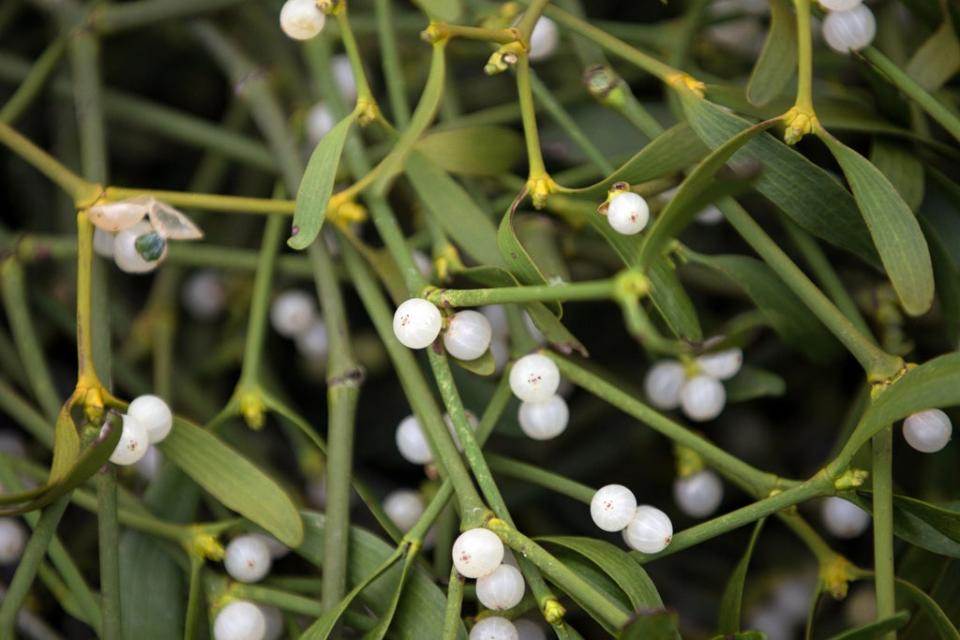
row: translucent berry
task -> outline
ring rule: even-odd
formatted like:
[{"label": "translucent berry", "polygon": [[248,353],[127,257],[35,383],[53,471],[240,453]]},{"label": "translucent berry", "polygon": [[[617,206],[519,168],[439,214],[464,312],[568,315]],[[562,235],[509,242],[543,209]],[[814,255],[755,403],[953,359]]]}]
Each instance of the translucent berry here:
[{"label": "translucent berry", "polygon": [[0,519],[0,565],[7,565],[15,563],[20,559],[26,544],[26,532],[22,524],[17,520],[13,518],[4,517]]},{"label": "translucent berry", "polygon": [[405,346],[412,349],[419,349],[426,348],[434,342],[440,333],[442,322],[442,317],[438,308],[429,301],[419,298],[412,298],[403,302],[396,310],[393,321],[393,328],[395,336]]},{"label": "translucent berry", "polygon": [[590,508],[593,521],[600,529],[610,532],[619,531],[625,528],[633,518],[637,508],[637,500],[632,491],[623,485],[611,484],[603,487],[596,492],[592,498]]},{"label": "translucent berry", "polygon": [[673,531],[672,522],[664,512],[654,507],[647,505],[637,506],[636,512],[625,530],[625,540],[632,549],[649,554],[657,553],[665,549],[672,540]]},{"label": "translucent berry", "polygon": [[157,260],[146,260],[137,249],[137,239],[144,235],[153,231],[148,223],[144,222],[118,232],[115,237],[113,258],[118,268],[127,273],[139,274],[153,271],[159,265],[166,252],[165,248]]},{"label": "translucent berry", "polygon": [[721,480],[713,471],[703,470],[683,478],[678,478],[674,484],[674,498],[680,510],[687,515],[694,518],[704,518],[715,512],[720,505],[723,497],[723,486]]},{"label": "translucent berry", "polygon": [[112,259],[114,256],[115,235],[109,232],[99,228],[95,228],[93,239],[93,248],[95,253],[102,257]]},{"label": "translucent berry", "polygon": [[217,272],[210,270],[203,270],[190,275],[184,283],[182,294],[182,301],[188,313],[194,318],[200,320],[207,320],[215,318],[222,312],[226,302],[226,290],[224,286],[223,279]]},{"label": "translucent berry", "polygon": [[452,556],[454,565],[460,574],[467,578],[480,578],[493,572],[502,562],[504,555],[504,547],[499,538],[491,531],[481,528],[475,528],[464,532],[457,537],[452,549]]},{"label": "translucent berry", "polygon": [[282,558],[289,554],[290,549],[287,547],[276,538],[274,536],[262,533],[253,533],[248,535],[261,541],[268,548],[271,559],[277,559]]},{"label": "translucent berry", "polygon": [[711,420],[719,416],[725,406],[726,398],[726,392],[721,382],[714,378],[706,375],[698,375],[687,381],[681,389],[681,404],[684,414],[693,421],[706,421]]},{"label": "translucent berry", "polygon": [[332,130],[336,123],[333,115],[329,108],[324,103],[320,102],[312,106],[306,115],[305,124],[305,136],[308,143],[312,146],[318,144],[323,137]]},{"label": "translucent berry", "polygon": [[281,8],[280,17],[280,24],[283,31],[288,37],[297,40],[305,40],[315,37],[323,29],[325,22],[325,16],[317,5],[316,0],[287,0]]},{"label": "translucent berry", "polygon": [[536,440],[547,440],[559,436],[566,428],[569,417],[569,412],[566,401],[560,395],[555,395],[543,402],[522,402],[518,411],[518,419],[522,430],[529,437]]},{"label": "translucent berry", "polygon": [[[737,347],[700,355],[696,360],[697,365],[702,373],[711,377],[721,380],[726,380],[732,378],[740,371],[743,361],[743,351]],[[708,347],[713,342],[719,342],[719,340],[706,342]]]},{"label": "translucent berry", "polygon": [[509,609],[519,604],[525,592],[525,584],[522,574],[516,567],[503,563],[491,573],[478,579],[476,585],[477,598],[484,607],[494,610],[504,610]]},{"label": "translucent berry", "polygon": [[224,565],[229,575],[238,581],[247,583],[258,582],[266,576],[271,568],[272,560],[269,548],[263,540],[253,535],[245,535],[233,539],[226,548],[224,559]]},{"label": "translucent berry", "polygon": [[825,528],[834,536],[843,539],[849,539],[857,537],[866,531],[870,524],[871,518],[869,514],[858,506],[842,498],[836,497],[828,497],[822,502],[821,513]]},{"label": "translucent berry", "polygon": [[469,636],[469,640],[519,640],[517,629],[511,621],[505,618],[494,616],[490,616],[478,621],[471,630]]},{"label": "translucent berry", "polygon": [[836,11],[829,13],[823,21],[822,32],[824,39],[830,48],[840,53],[847,53],[865,48],[872,42],[876,33],[876,22],[872,12],[867,6],[860,4],[851,9],[844,11]]},{"label": "translucent berry", "polygon": [[662,360],[653,365],[648,371],[644,380],[644,388],[646,396],[651,405],[662,410],[671,410],[680,406],[681,390],[686,380],[686,375],[684,367],[678,360]]},{"label": "translucent berry", "polygon": [[535,24],[530,36],[530,47],[528,53],[528,57],[530,61],[538,61],[551,57],[557,48],[559,41],[559,31],[555,22],[547,17],[541,16]]},{"label": "translucent berry", "polygon": [[513,623],[518,633],[518,640],[547,640],[547,637],[542,627],[533,621],[525,619],[514,620]]},{"label": "translucent berry", "polygon": [[266,633],[266,620],[260,607],[250,602],[242,601],[234,601],[224,607],[218,613],[214,623],[214,640],[262,640]]},{"label": "translucent berry", "polygon": [[819,0],[819,4],[826,10],[831,12],[838,11],[848,11],[862,4],[863,0]]},{"label": "translucent berry", "polygon": [[912,448],[925,453],[933,453],[941,450],[948,444],[952,434],[952,424],[947,414],[938,409],[930,409],[910,415],[903,423],[903,434],[906,441]]},{"label": "translucent berry", "polygon": [[141,424],[147,431],[150,444],[155,444],[164,440],[169,434],[173,425],[173,414],[165,401],[154,395],[147,394],[135,398],[128,407],[127,414]]},{"label": "translucent berry", "polygon": [[396,444],[402,457],[413,464],[429,464],[432,460],[432,454],[428,442],[416,417],[412,415],[401,421],[396,432]]},{"label": "translucent berry", "polygon": [[490,322],[482,313],[472,310],[464,310],[458,312],[450,318],[447,328],[444,332],[443,337],[444,346],[447,352],[454,357],[466,361],[475,360],[483,355],[489,347],[492,339],[492,328]]},{"label": "translucent berry", "polygon": [[315,319],[317,310],[314,296],[302,290],[288,290],[279,295],[272,303],[270,314],[271,323],[274,329],[281,335],[288,338],[293,338],[309,329]]},{"label": "translucent berry", "polygon": [[645,228],[649,220],[649,207],[644,198],[638,194],[628,191],[617,194],[610,200],[607,211],[607,218],[611,227],[620,234],[629,235],[637,234]]},{"label": "translucent berry", "polygon": [[543,402],[555,395],[559,386],[560,376],[558,367],[551,359],[544,355],[538,353],[522,356],[513,366],[510,372],[509,382],[514,395],[524,402]]},{"label": "translucent berry", "polygon": [[278,640],[283,636],[285,629],[283,615],[279,609],[275,607],[264,605],[258,605],[265,620],[265,632],[262,640]]},{"label": "translucent berry", "polygon": [[424,512],[424,503],[418,492],[412,490],[403,489],[394,491],[387,495],[383,502],[383,509],[387,515],[402,532],[410,530]]},{"label": "translucent berry", "polygon": [[328,339],[325,323],[317,317],[306,330],[298,334],[295,338],[295,344],[300,355],[310,361],[315,361],[322,360],[326,357],[328,348]]},{"label": "translucent berry", "polygon": [[122,431],[119,442],[108,460],[114,464],[123,466],[132,465],[144,457],[150,445],[148,430],[140,422],[128,415],[123,415],[122,420]]}]

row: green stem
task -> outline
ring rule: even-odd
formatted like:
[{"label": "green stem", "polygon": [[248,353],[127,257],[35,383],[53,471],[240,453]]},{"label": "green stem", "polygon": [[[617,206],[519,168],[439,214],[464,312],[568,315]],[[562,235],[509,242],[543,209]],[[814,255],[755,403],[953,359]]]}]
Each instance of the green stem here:
[{"label": "green stem", "polygon": [[99,192],[99,187],[92,185],[70,170],[46,152],[3,122],[0,122],[0,142],[48,178],[75,200],[94,199]]},{"label": "green stem", "polygon": [[537,466],[500,455],[487,453],[486,458],[487,462],[492,470],[503,475],[527,482],[534,485],[542,487],[586,504],[591,502],[596,489]]},{"label": "green stem", "polygon": [[52,42],[36,61],[16,91],[7,101],[0,110],[0,121],[10,124],[14,124],[40,93],[60,61],[66,49],[66,41],[62,38],[58,38]]},{"label": "green stem", "polygon": [[357,87],[358,101],[365,101],[375,106],[376,101],[368,83],[363,66],[362,57],[348,19],[347,5],[343,2],[343,7],[337,14],[336,19],[340,32],[341,42],[350,61]]},{"label": "green stem", "polygon": [[404,128],[408,125],[410,118],[410,110],[407,100],[407,93],[404,73],[400,59],[400,54],[397,44],[392,5],[391,0],[375,0],[374,6],[383,72],[392,115],[397,128]]},{"label": "green stem", "polygon": [[870,381],[880,381],[888,379],[897,374],[903,367],[903,360],[899,357],[884,352],[859,330],[816,286],[750,216],[741,206],[731,199],[726,199],[717,204],[728,221],[757,253],[780,277],[784,282],[828,328],[858,361],[864,369]]},{"label": "green stem", "polygon": [[439,306],[448,307],[474,307],[492,304],[521,303],[536,302],[602,300],[614,297],[615,279],[545,285],[472,289],[437,289],[427,295],[427,299]]},{"label": "green stem", "polygon": [[293,216],[295,201],[279,198],[260,198],[174,191],[117,187],[108,187],[104,193],[104,201],[115,201],[145,195],[151,195],[173,206],[211,211],[272,215]]},{"label": "green stem", "polygon": [[[184,640],[194,640],[198,635],[198,625],[201,619],[206,617],[204,611],[204,596],[203,575],[204,561],[202,557],[196,554],[190,554],[190,564],[187,606],[184,625]],[[199,637],[206,637],[205,633]]]},{"label": "green stem", "polygon": [[242,0],[138,0],[120,4],[101,5],[91,18],[93,28],[102,33],[113,33],[150,26],[166,20],[184,19],[193,16],[213,12],[241,4]]},{"label": "green stem", "polygon": [[869,46],[858,54],[868,62],[894,85],[914,101],[957,140],[960,141],[960,116],[939,100],[925,90],[905,72],[877,49]]},{"label": "green stem", "polygon": [[260,257],[255,277],[245,340],[242,370],[238,387],[254,386],[258,384],[269,310],[275,264],[285,226],[285,220],[279,216],[272,216],[267,220],[261,242]]},{"label": "green stem", "polygon": [[[893,456],[892,427],[887,427],[872,438],[872,468],[874,561],[877,615],[877,620],[888,618],[896,612],[895,593],[895,577],[893,535],[893,501],[892,462]],[[883,636],[884,640],[895,640],[897,634],[892,632]]]},{"label": "green stem", "polygon": [[811,22],[811,7],[810,0],[793,0],[796,9],[797,31],[798,79],[795,106],[804,111],[812,114],[814,110],[812,90],[813,66]]},{"label": "green stem", "polygon": [[529,42],[530,37],[536,24],[550,0],[531,0],[522,17],[517,27],[521,34],[524,42]]},{"label": "green stem", "polygon": [[461,626],[461,612],[464,588],[464,579],[454,567],[450,573],[448,585],[443,628],[441,640],[458,640]]},{"label": "green stem", "polygon": [[685,343],[670,339],[662,335],[652,321],[642,305],[638,296],[633,295],[621,296],[620,302],[623,312],[627,329],[643,346],[655,353],[676,356],[688,352],[688,347]]},{"label": "green stem", "polygon": [[113,465],[107,464],[97,475],[97,495],[98,543],[100,562],[100,584],[103,622],[101,637],[107,640],[119,640],[121,636],[121,605],[119,555],[119,535],[116,476]]},{"label": "green stem", "polygon": [[528,180],[535,180],[544,178],[547,174],[542,155],[536,118],[536,109],[533,98],[531,82],[531,72],[527,56],[521,54],[516,65],[516,81],[527,153],[528,163]]}]

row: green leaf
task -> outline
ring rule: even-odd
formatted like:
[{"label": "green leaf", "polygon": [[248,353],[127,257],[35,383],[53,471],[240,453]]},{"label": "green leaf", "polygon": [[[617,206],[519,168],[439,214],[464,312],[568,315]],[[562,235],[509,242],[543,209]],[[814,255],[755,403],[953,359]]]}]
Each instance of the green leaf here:
[{"label": "green leaf", "polygon": [[636,614],[617,636],[621,640],[672,640],[678,637],[676,630],[678,623],[677,615],[674,611],[662,610],[651,612],[643,612]]},{"label": "green leaf", "polygon": [[910,619],[909,611],[903,611],[898,612],[892,616],[872,623],[831,636],[830,640],[870,640],[885,637],[886,632],[895,631],[904,627]]},{"label": "green leaf", "polygon": [[491,376],[495,371],[496,367],[496,363],[491,351],[488,349],[482,356],[470,361],[464,361],[448,355],[450,359],[463,369],[480,376]]},{"label": "green leaf", "polygon": [[739,630],[744,586],[752,554],[765,522],[765,517],[756,523],[745,551],[730,577],[721,597],[718,622],[718,633],[725,634],[733,633]]},{"label": "green leaf", "polygon": [[732,403],[741,402],[761,397],[782,396],[786,390],[786,383],[780,376],[760,368],[746,365],[733,378],[725,382],[727,401]]},{"label": "green leaf", "polygon": [[364,635],[364,640],[383,640],[390,627],[397,609],[405,586],[412,567],[417,559],[416,555],[408,551],[405,557],[400,576],[391,599],[390,600],[386,610],[379,617],[376,627]]},{"label": "green leaf", "polygon": [[[960,558],[960,544],[950,535],[942,531],[932,523],[926,520],[923,514],[912,511],[901,502],[903,496],[895,496],[893,516],[894,535],[916,546],[940,555],[956,558]],[[871,491],[860,491],[849,495],[849,499],[868,512],[872,512]]]},{"label": "green leaf", "polygon": [[923,200],[924,192],[924,170],[923,165],[914,151],[893,142],[880,138],[875,138],[871,148],[870,162],[879,169],[894,187],[913,212],[917,212]]},{"label": "green leaf", "polygon": [[728,634],[715,636],[710,640],[767,640],[767,636],[765,633],[758,631],[744,631]]},{"label": "green leaf", "polygon": [[[629,600],[616,583],[603,571],[597,565],[578,553],[562,548],[556,548],[554,555],[561,563],[587,582],[597,591],[626,610],[630,609]],[[596,618],[610,635],[614,634],[616,630],[598,618]],[[588,610],[582,602],[577,601],[573,594],[567,594],[581,606]],[[563,584],[556,583],[557,589],[564,591]]]},{"label": "green leaf", "polygon": [[764,105],[783,93],[794,77],[797,63],[797,36],[796,21],[791,5],[784,0],[770,0],[771,17],[770,26],[764,46],[752,72],[746,88],[746,96],[750,103],[760,106]]},{"label": "green leaf", "polygon": [[634,184],[676,173],[700,161],[709,151],[694,131],[686,124],[681,123],[665,131],[647,144],[636,154],[609,176],[597,183],[586,187],[574,189],[561,189],[561,193],[590,197],[605,197],[607,192],[614,183],[623,182]]},{"label": "green leaf", "polygon": [[581,555],[595,564],[615,582],[627,596],[633,609],[640,610],[659,609],[663,607],[663,603],[654,584],[640,564],[627,552],[605,541],[594,538],[575,536],[549,536],[537,538],[538,541],[548,545],[555,545],[568,549]]},{"label": "green leaf", "polygon": [[[660,254],[668,241],[676,237],[683,228],[693,220],[694,216],[708,204],[723,196],[730,195],[730,191],[723,189],[724,185],[737,185],[733,182],[714,183],[714,176],[731,158],[735,153],[752,139],[777,122],[776,120],[767,120],[738,133],[704,158],[682,182],[677,192],[656,219],[649,231],[645,232],[638,259],[639,266],[644,267],[652,263],[654,257]],[[700,99],[686,97],[684,93],[684,102]]]},{"label": "green leaf", "polygon": [[[764,168],[755,184],[756,190],[772,202],[802,228],[833,245],[846,249],[870,263],[876,263],[877,256],[868,231],[852,197],[834,177],[768,133],[763,133],[750,142],[734,157],[734,162],[749,158],[759,163]],[[740,131],[750,126],[749,122],[706,100],[688,100],[683,103],[684,113],[693,128],[711,148],[719,147]]]},{"label": "green leaf", "polygon": [[432,19],[445,22],[458,22],[462,13],[462,5],[461,0],[414,0],[414,3],[430,16]]},{"label": "green leaf", "polygon": [[497,230],[490,218],[452,177],[423,154],[415,152],[410,155],[405,169],[406,174],[426,210],[443,229],[470,257],[483,264],[491,266],[505,266],[497,242]]},{"label": "green leaf", "polygon": [[560,280],[567,282],[571,281],[571,275],[567,263],[567,258],[563,255],[561,247],[562,241],[556,220],[544,215],[527,215],[515,219],[517,236],[533,262],[538,268],[548,282]]},{"label": "green leaf", "polygon": [[[423,569],[414,566],[409,575],[390,630],[390,637],[400,640],[421,640],[425,638],[441,638],[446,596]],[[351,527],[349,535],[348,576],[348,585],[353,586],[359,584],[395,553],[395,548],[371,533],[358,527]],[[305,528],[305,537],[302,545],[294,551],[320,568],[323,564],[323,539],[324,515],[309,511],[302,511],[302,516]],[[394,589],[401,567],[395,566],[379,579],[372,582],[360,596],[376,615],[381,616],[395,591]],[[462,624],[457,635],[458,640],[466,640],[467,634]]]},{"label": "green leaf", "polygon": [[428,133],[415,143],[414,148],[443,170],[455,174],[486,176],[499,176],[509,172],[524,155],[524,142],[522,136],[514,130],[499,126],[474,126],[436,130]]},{"label": "green leaf", "polygon": [[940,305],[940,312],[944,319],[943,324],[948,344],[955,346],[960,346],[960,273],[950,254],[949,246],[946,241],[939,226],[940,221],[933,218],[920,217],[919,221],[924,232],[930,250],[938,298]]},{"label": "green leaf", "polygon": [[902,377],[879,394],[870,405],[851,436],[847,446],[857,449],[887,425],[894,423],[916,412],[932,408],[942,408],[960,404],[960,353],[954,352],[933,359],[908,371]]},{"label": "green leaf", "polygon": [[[497,240],[501,256],[506,263],[510,273],[523,285],[545,285],[547,281],[541,270],[521,243],[514,227],[515,210],[511,207],[502,218],[497,234]],[[562,314],[562,309],[559,303],[548,303],[547,307],[559,318]]]},{"label": "green leaf", "polygon": [[905,72],[925,90],[931,92],[940,89],[960,68],[960,43],[954,30],[952,21],[948,13],[940,26],[918,49],[912,57],[906,67]]},{"label": "green leaf", "polygon": [[841,166],[868,227],[884,267],[905,311],[911,315],[918,316],[928,311],[933,301],[934,281],[929,251],[918,222],[910,209],[891,184],[877,168],[859,154],[826,132],[821,132],[820,136]]},{"label": "green leaf", "polygon": [[695,307],[677,275],[676,270],[666,257],[662,257],[649,266],[647,273],[651,285],[650,298],[655,308],[672,332],[679,338],[693,342],[699,342],[704,338]]},{"label": "green leaf", "polygon": [[250,461],[211,433],[181,418],[174,418],[174,427],[170,434],[159,446],[165,457],[182,470],[222,504],[262,527],[289,547],[294,548],[303,542],[304,530],[300,516],[288,494],[272,479]]},{"label": "green leaf", "polygon": [[48,483],[52,484],[66,477],[80,453],[80,440],[76,425],[70,413],[69,403],[64,405],[57,417],[55,425],[53,459]]},{"label": "green leaf", "polygon": [[689,260],[720,272],[749,297],[772,327],[785,341],[799,352],[815,360],[823,362],[827,361],[837,352],[838,344],[816,316],[788,289],[770,267],[755,258],[731,255],[721,256],[708,256],[689,252]]},{"label": "green leaf", "polygon": [[356,118],[356,111],[342,120],[328,133],[319,142],[312,153],[297,192],[293,222],[293,233],[286,243],[291,247],[298,250],[304,250],[317,238],[324,220],[328,204],[333,188],[340,159],[348,133]]},{"label": "green leaf", "polygon": [[955,626],[937,603],[921,589],[909,582],[900,578],[896,578],[896,585],[900,593],[920,607],[929,617],[941,640],[960,640],[960,635]]}]

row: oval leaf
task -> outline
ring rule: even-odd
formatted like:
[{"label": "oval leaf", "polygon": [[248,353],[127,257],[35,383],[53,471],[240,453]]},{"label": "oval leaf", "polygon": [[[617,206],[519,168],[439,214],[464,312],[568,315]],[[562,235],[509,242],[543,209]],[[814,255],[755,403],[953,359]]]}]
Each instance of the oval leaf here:
[{"label": "oval leaf", "polygon": [[443,170],[456,174],[484,176],[499,176],[510,171],[524,154],[524,142],[522,136],[512,129],[499,126],[474,126],[431,131],[415,143],[414,148]]},{"label": "oval leaf", "polygon": [[722,595],[719,608],[718,633],[723,634],[730,634],[739,631],[744,586],[752,554],[765,522],[765,518],[758,521],[754,527],[746,549],[730,577]]},{"label": "oval leaf", "polygon": [[797,34],[796,21],[791,5],[784,0],[770,0],[771,17],[769,30],[764,46],[751,74],[746,90],[746,96],[750,103],[759,106],[764,105],[783,93],[793,78],[797,62]]}]

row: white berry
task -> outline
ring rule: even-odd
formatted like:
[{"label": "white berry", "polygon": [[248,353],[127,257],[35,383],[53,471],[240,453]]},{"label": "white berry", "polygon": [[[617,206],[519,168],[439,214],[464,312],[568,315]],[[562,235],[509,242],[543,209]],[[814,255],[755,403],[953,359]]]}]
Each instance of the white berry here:
[{"label": "white berry", "polygon": [[522,430],[529,437],[536,440],[547,440],[559,436],[566,428],[569,417],[569,411],[566,401],[560,395],[555,395],[544,402],[522,402],[518,411],[518,419]]},{"label": "white berry", "polygon": [[109,459],[113,464],[125,466],[134,464],[144,457],[150,445],[148,430],[140,422],[128,415],[123,415],[122,420],[122,433],[114,451]]},{"label": "white berry", "polygon": [[723,497],[723,486],[719,477],[713,472],[709,470],[703,470],[684,478],[678,478],[674,484],[674,498],[680,510],[688,516],[696,518],[703,518],[715,512],[720,505]]},{"label": "white berry", "polygon": [[433,264],[431,258],[423,252],[418,250],[414,250],[411,255],[416,266],[421,275],[426,279],[429,280],[433,277]]},{"label": "white berry", "polygon": [[903,434],[905,439],[910,446],[918,451],[926,453],[933,453],[941,450],[948,444],[952,434],[952,423],[947,414],[938,409],[930,409],[910,415],[903,423]]},{"label": "white berry", "polygon": [[403,302],[396,310],[393,321],[393,328],[395,336],[405,346],[412,349],[420,349],[428,347],[435,341],[440,332],[442,324],[442,317],[438,308],[427,300],[419,298],[412,298]]},{"label": "white berry", "polygon": [[188,313],[194,318],[200,320],[208,320],[216,317],[222,312],[226,301],[226,292],[222,278],[216,271],[204,270],[192,274],[184,283],[182,294],[182,301]]},{"label": "white berry", "polygon": [[555,51],[559,42],[559,31],[555,22],[549,18],[541,16],[535,24],[530,36],[528,56],[530,61],[538,61],[550,57]]},{"label": "white berry", "polygon": [[696,214],[694,219],[699,223],[705,225],[714,225],[720,223],[724,218],[722,211],[715,205],[711,204]]},{"label": "white berry", "polygon": [[546,634],[541,626],[532,621],[524,619],[514,620],[513,623],[518,633],[518,640],[547,640]]},{"label": "white berry", "polygon": [[317,317],[306,330],[295,336],[295,344],[300,355],[310,361],[318,361],[324,359],[327,353],[328,347],[328,339],[325,323]]},{"label": "white berry", "polygon": [[672,522],[664,512],[654,507],[647,505],[642,505],[637,507],[635,515],[626,528],[624,535],[628,545],[633,549],[648,554],[657,553],[665,549],[672,540],[673,531]]},{"label": "white berry", "polygon": [[269,547],[260,538],[250,535],[245,535],[233,539],[226,548],[224,559],[224,565],[229,575],[239,581],[248,583],[257,582],[264,578],[268,573],[271,567],[272,561]]},{"label": "white berry", "polygon": [[464,361],[474,360],[480,357],[486,352],[490,345],[492,337],[492,328],[490,322],[482,313],[472,310],[465,310],[458,312],[450,318],[447,328],[443,335],[443,341],[446,351],[454,357]]},{"label": "white berry", "polygon": [[475,528],[464,532],[457,537],[452,549],[452,555],[453,563],[460,574],[467,578],[480,578],[493,572],[502,562],[504,555],[504,547],[499,538],[491,531],[481,528]]},{"label": "white berry", "polygon": [[696,363],[702,373],[719,380],[726,380],[731,378],[739,372],[743,362],[743,353],[741,349],[736,347],[729,349],[704,354],[696,358]]},{"label": "white berry", "polygon": [[634,516],[637,508],[637,500],[632,491],[623,485],[611,484],[603,487],[595,493],[591,501],[590,510],[593,521],[600,529],[610,532],[619,531],[625,528],[630,523]]},{"label": "white berry", "polygon": [[845,539],[855,538],[865,532],[871,521],[870,515],[858,506],[842,498],[836,497],[829,497],[822,502],[821,515],[826,529],[835,537]]},{"label": "white berry", "polygon": [[424,512],[424,502],[417,491],[402,489],[394,491],[387,495],[383,502],[383,508],[385,513],[401,531],[405,532],[411,529]]},{"label": "white berry", "polygon": [[333,115],[329,108],[323,103],[319,102],[310,108],[306,116],[305,123],[305,136],[307,141],[312,147],[319,143],[322,138],[333,129],[336,123]]},{"label": "white berry", "polygon": [[848,11],[862,4],[863,0],[819,0],[819,4],[825,9],[832,12],[839,11]]},{"label": "white berry", "polygon": [[684,367],[678,360],[663,360],[653,365],[648,371],[644,380],[644,390],[647,398],[651,405],[662,410],[670,410],[679,407],[681,390],[686,380],[686,375]]},{"label": "white berry", "polygon": [[253,533],[248,535],[259,540],[264,543],[269,551],[271,559],[277,559],[282,558],[289,554],[289,548],[287,547],[276,538],[274,536],[262,533]]},{"label": "white berry", "polygon": [[161,465],[163,461],[163,455],[159,449],[151,446],[146,453],[134,466],[136,473],[145,480],[150,481],[154,480],[158,476]]},{"label": "white berry", "polygon": [[432,455],[429,444],[416,417],[412,415],[404,419],[398,426],[395,437],[398,449],[402,457],[413,464],[429,464],[432,460]]},{"label": "white berry", "polygon": [[159,258],[153,261],[147,260],[138,252],[136,245],[137,239],[143,235],[153,232],[150,225],[144,222],[120,231],[115,237],[113,248],[113,255],[114,261],[118,268],[127,273],[139,274],[151,272],[157,267],[166,255],[167,249],[165,245]]},{"label": "white berry", "polygon": [[560,378],[559,369],[553,360],[543,354],[529,354],[519,359],[513,366],[510,372],[509,382],[514,395],[524,402],[543,402],[555,395],[559,386]]},{"label": "white berry", "polygon": [[611,227],[620,234],[633,235],[643,230],[649,221],[649,207],[644,198],[638,194],[628,191],[617,194],[610,200],[607,211],[607,218]]},{"label": "white berry", "polygon": [[334,80],[342,95],[347,101],[351,101],[355,99],[357,95],[357,87],[351,63],[348,56],[344,54],[340,54],[333,57],[331,61],[331,69]]},{"label": "white berry", "polygon": [[287,0],[281,8],[280,17],[280,24],[283,31],[288,37],[297,40],[305,40],[315,37],[323,29],[326,17],[317,5],[316,0]]},{"label": "white berry", "polygon": [[105,258],[114,258],[114,253],[115,235],[98,227],[94,229],[93,242],[93,248],[95,253]]},{"label": "white berry", "polygon": [[157,396],[148,394],[135,398],[128,407],[128,414],[143,426],[147,431],[150,444],[155,444],[160,442],[168,436],[173,426],[173,415],[167,403]]},{"label": "white berry", "polygon": [[506,310],[502,305],[488,305],[480,308],[481,313],[483,313],[490,323],[494,336],[505,337],[509,337],[509,328]]},{"label": "white berry", "polygon": [[9,565],[19,560],[22,554],[26,544],[26,531],[19,521],[14,518],[0,518],[0,565]]},{"label": "white berry", "polygon": [[519,604],[525,592],[525,584],[522,574],[516,567],[503,563],[491,573],[478,579],[476,585],[477,598],[484,607],[494,610],[504,610],[509,609]]},{"label": "white berry", "polygon": [[277,640],[282,637],[285,630],[282,612],[278,608],[264,605],[258,605],[265,620],[265,630],[263,640]]},{"label": "white berry", "polygon": [[281,335],[288,338],[292,338],[309,329],[316,316],[315,297],[303,290],[289,290],[279,295],[272,303],[270,314],[271,325]]},{"label": "white berry", "polygon": [[490,616],[478,621],[471,630],[469,636],[469,640],[519,640],[518,631],[512,622],[506,618],[495,616]]},{"label": "white berry", "polygon": [[706,421],[711,420],[719,416],[725,406],[726,398],[726,393],[722,383],[712,377],[705,375],[698,375],[687,381],[681,389],[681,404],[684,414],[693,421]]},{"label": "white berry", "polygon": [[867,6],[860,4],[851,9],[844,11],[837,11],[829,13],[823,22],[822,29],[823,38],[830,48],[840,53],[847,53],[865,48],[871,43],[876,33],[876,22],[872,12]]},{"label": "white berry", "polygon": [[234,601],[224,607],[218,614],[214,623],[214,640],[263,640],[266,634],[266,620],[261,608],[252,603],[244,601]]}]

